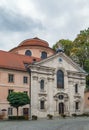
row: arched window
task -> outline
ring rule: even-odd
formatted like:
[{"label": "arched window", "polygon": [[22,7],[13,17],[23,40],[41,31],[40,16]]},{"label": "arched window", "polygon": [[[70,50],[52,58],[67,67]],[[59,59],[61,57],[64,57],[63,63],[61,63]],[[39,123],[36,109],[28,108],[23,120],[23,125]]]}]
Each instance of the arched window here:
[{"label": "arched window", "polygon": [[46,52],[42,52],[41,55],[41,59],[43,59],[47,58],[47,53]]},{"label": "arched window", "polygon": [[40,83],[40,89],[43,90],[44,90],[44,80],[41,80]]},{"label": "arched window", "polygon": [[64,73],[60,70],[58,70],[57,73],[57,88],[64,88]]},{"label": "arched window", "polygon": [[26,50],[25,55],[29,56],[33,55],[32,54],[30,50]]}]

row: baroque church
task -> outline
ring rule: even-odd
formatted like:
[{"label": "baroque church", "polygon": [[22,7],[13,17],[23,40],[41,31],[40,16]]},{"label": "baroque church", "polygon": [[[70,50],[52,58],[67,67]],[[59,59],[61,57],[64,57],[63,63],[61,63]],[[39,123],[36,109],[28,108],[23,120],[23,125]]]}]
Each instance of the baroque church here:
[{"label": "baroque church", "polygon": [[0,53],[0,111],[6,110],[5,111],[5,117],[16,115],[16,109],[9,105],[7,98],[8,94],[9,94],[14,91],[17,92],[22,92],[26,93],[30,96],[30,100],[31,100],[30,104],[19,108],[19,114],[22,115],[28,114],[30,116],[35,115],[39,117],[47,117],[47,114],[50,114],[54,116],[58,116],[62,114],[64,114],[70,116],[75,113],[78,114],[82,114],[84,111],[84,91],[86,84],[86,72],[75,63],[60,49],[56,52],[51,48],[49,46],[48,42],[45,41],[36,37],[34,38],[25,40],[22,42],[16,47],[7,52],[1,50]]}]

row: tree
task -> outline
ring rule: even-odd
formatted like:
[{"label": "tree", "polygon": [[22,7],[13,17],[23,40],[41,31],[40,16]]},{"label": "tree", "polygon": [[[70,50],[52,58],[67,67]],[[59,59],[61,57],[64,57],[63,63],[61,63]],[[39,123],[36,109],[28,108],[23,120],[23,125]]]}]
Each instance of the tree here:
[{"label": "tree", "polygon": [[86,29],[82,31],[80,31],[80,35],[79,33],[73,42],[73,46],[74,46],[72,50],[73,54],[73,56],[74,54],[76,58],[82,68],[85,69],[86,65],[86,60],[88,60],[89,58],[89,28],[87,29]]},{"label": "tree", "polygon": [[7,98],[7,99],[9,102],[9,104],[17,109],[17,117],[18,115],[19,107],[23,106],[30,103],[30,100],[27,94],[22,92],[13,92],[9,94]]},{"label": "tree", "polygon": [[66,39],[62,39],[60,40],[55,44],[53,45],[53,49],[56,50],[58,48],[62,48],[64,51],[66,55],[70,56],[71,55],[71,51],[73,47],[73,44],[71,40]]},{"label": "tree", "polygon": [[88,74],[87,78],[86,79],[87,86],[89,86],[89,28],[81,31],[80,30],[80,35],[79,33],[73,42],[69,40],[62,39],[57,42],[57,43],[53,45],[53,49],[55,50],[60,47],[62,47],[64,49],[64,53],[70,57],[71,59],[72,57],[72,60],[79,64]]}]

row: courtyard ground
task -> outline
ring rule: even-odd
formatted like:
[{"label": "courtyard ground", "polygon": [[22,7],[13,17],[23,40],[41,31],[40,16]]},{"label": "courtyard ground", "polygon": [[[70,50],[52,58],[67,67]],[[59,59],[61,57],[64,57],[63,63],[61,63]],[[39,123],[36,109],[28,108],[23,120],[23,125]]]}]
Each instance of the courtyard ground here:
[{"label": "courtyard ground", "polygon": [[39,119],[36,121],[0,121],[0,130],[89,130],[89,117],[86,117],[82,118],[70,118],[62,119],[56,118],[52,120],[43,119]]}]

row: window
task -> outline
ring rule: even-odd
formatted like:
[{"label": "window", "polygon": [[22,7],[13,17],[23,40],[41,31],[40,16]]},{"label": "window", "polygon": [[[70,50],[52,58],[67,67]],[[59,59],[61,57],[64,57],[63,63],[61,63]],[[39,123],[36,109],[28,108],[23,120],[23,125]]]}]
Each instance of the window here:
[{"label": "window", "polygon": [[28,116],[29,114],[29,108],[23,108],[23,116]]},{"label": "window", "polygon": [[75,84],[75,93],[78,93],[78,84]]},{"label": "window", "polygon": [[9,116],[13,115],[13,108],[8,108],[8,114]]},{"label": "window", "polygon": [[14,75],[13,74],[9,74],[8,77],[8,82],[12,82],[10,83],[14,82]]},{"label": "window", "polygon": [[26,50],[25,55],[29,56],[33,55],[32,54],[30,50]]},{"label": "window", "polygon": [[24,91],[25,94],[28,94],[28,91]]},{"label": "window", "polygon": [[64,89],[64,73],[60,70],[58,70],[57,73],[57,88],[61,88]]},{"label": "window", "polygon": [[44,90],[44,80],[41,80],[40,83],[40,89],[43,90]]},{"label": "window", "polygon": [[23,83],[28,83],[28,77],[24,76],[23,79]]},{"label": "window", "polygon": [[41,55],[41,59],[43,59],[47,58],[47,53],[46,52],[42,52]]},{"label": "window", "polygon": [[61,100],[65,97],[63,95],[59,95],[59,99]]},{"label": "window", "polygon": [[78,110],[79,108],[79,102],[75,102],[75,110]]},{"label": "window", "polygon": [[44,101],[40,101],[40,109],[44,109]]},{"label": "window", "polygon": [[13,91],[13,89],[9,89],[8,91],[8,95],[12,93]]}]

